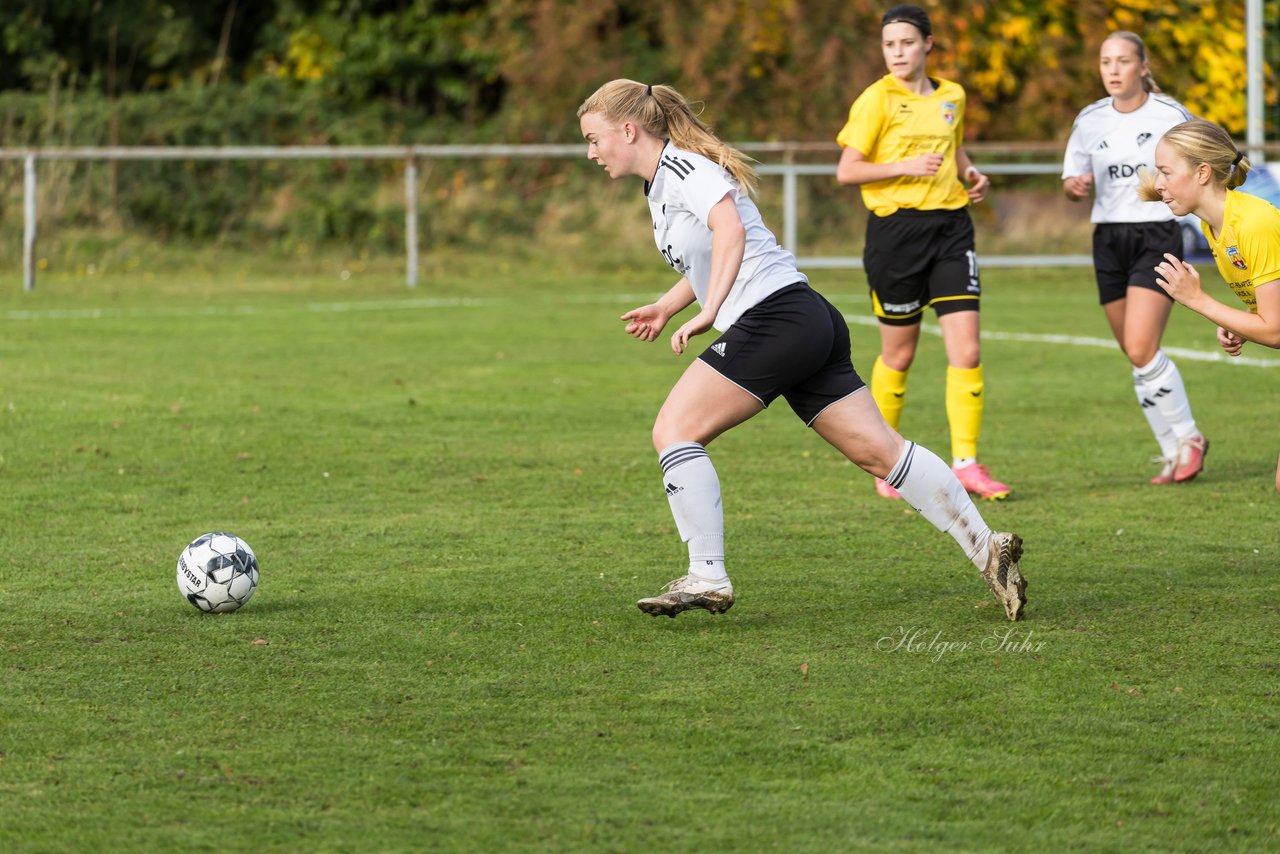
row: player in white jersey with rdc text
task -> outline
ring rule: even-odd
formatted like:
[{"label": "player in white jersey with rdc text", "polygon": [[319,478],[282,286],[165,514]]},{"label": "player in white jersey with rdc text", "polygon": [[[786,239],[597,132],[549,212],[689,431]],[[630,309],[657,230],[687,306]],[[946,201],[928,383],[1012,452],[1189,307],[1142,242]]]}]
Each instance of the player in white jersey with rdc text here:
[{"label": "player in white jersey with rdc text", "polygon": [[1181,375],[1160,345],[1173,303],[1156,282],[1154,268],[1167,253],[1183,256],[1179,226],[1166,206],[1141,200],[1138,193],[1139,170],[1153,168],[1155,146],[1166,130],[1192,117],[1178,101],[1160,92],[1151,75],[1142,38],[1133,33],[1118,30],[1103,42],[1100,52],[1100,73],[1109,95],[1082,110],[1076,119],[1066,149],[1062,176],[1066,195],[1074,201],[1084,200],[1093,189],[1093,255],[1100,300],[1114,336],[1131,363],[1135,394],[1160,448],[1160,471],[1151,481],[1154,485],[1189,481],[1202,470],[1209,443],[1197,427]]},{"label": "player in white jersey with rdc text", "polygon": [[841,313],[810,286],[791,255],[765,226],[749,194],[755,178],[746,158],[703,125],[676,89],[616,79],[599,88],[577,110],[588,156],[613,178],[642,177],[658,251],[681,278],[656,302],[622,314],[626,332],[640,341],[654,342],[669,321],[696,301],[700,311],[677,328],[670,342],[676,355],[684,352],[692,337],[714,328],[722,334],[682,374],[661,408],[652,431],[668,502],[681,538],[688,544],[689,569],[661,594],[636,603],[647,614],[672,616],[693,608],[725,613],[736,601],[725,563],[724,525],[720,481],[705,447],[716,437],[763,411],[778,396],[784,397],[798,417],[859,467],[890,482],[921,515],[957,541],[1013,621],[1023,615],[1026,583],[1019,568],[1023,542],[1016,534],[992,532],[949,466],[930,451],[904,439],[886,423],[851,360],[849,330]]}]

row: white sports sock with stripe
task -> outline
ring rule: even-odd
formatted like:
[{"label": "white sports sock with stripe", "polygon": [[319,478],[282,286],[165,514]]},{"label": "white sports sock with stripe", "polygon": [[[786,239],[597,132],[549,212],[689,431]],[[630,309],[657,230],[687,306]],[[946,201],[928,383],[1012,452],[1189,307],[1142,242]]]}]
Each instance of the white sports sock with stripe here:
[{"label": "white sports sock with stripe", "polygon": [[884,479],[897,490],[907,502],[939,530],[952,536],[975,566],[981,570],[985,565],[992,532],[963,486],[943,460],[923,446],[907,440],[897,463]]},{"label": "white sports sock with stripe", "polygon": [[1133,368],[1133,377],[1135,392],[1142,412],[1145,417],[1160,448],[1161,456],[1167,459],[1176,459],[1178,452],[1178,442],[1177,437],[1169,423],[1161,412],[1154,399],[1148,398],[1146,385],[1137,368]]},{"label": "white sports sock with stripe", "polygon": [[700,443],[686,442],[670,446],[659,452],[659,461],[663,471],[663,483],[677,528],[683,541],[689,545],[689,572],[703,579],[717,581],[727,578],[725,562],[723,509],[718,475],[704,447]]},{"label": "white sports sock with stripe", "polygon": [[1134,369],[1135,388],[1141,380],[1142,385],[1139,393],[1144,410],[1152,403],[1179,441],[1199,435],[1182,379],[1176,365],[1159,349],[1150,364]]}]

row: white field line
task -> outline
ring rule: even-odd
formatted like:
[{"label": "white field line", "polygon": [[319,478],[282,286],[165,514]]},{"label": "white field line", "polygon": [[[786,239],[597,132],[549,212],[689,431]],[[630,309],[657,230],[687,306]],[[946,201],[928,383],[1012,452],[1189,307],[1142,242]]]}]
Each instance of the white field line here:
[{"label": "white field line", "polygon": [[[220,316],[225,315],[242,316],[260,314],[266,315],[294,310],[291,306],[282,304],[264,307],[248,305],[208,306],[202,307],[184,306],[128,309],[104,308],[30,310],[11,310],[0,312],[0,320],[9,321],[73,320],[90,320],[124,318],[159,317],[170,318]],[[359,302],[303,303],[304,311],[319,313],[343,313],[363,311],[382,311],[416,309],[475,308],[498,304],[498,300],[465,298],[429,298]]]},{"label": "white field line", "polygon": [[[1006,332],[982,330],[980,339],[990,341],[1008,341],[1096,348],[1118,351],[1118,345],[1115,340],[1086,336],[1077,336],[1054,334]],[[1221,351],[1205,351],[1186,348],[1163,346],[1162,350],[1168,355],[1181,359],[1241,366],[1271,368],[1280,367],[1280,359],[1262,359],[1245,356],[1230,357]],[[877,326],[879,321],[872,317],[857,315],[845,315],[846,322],[862,326]],[[941,329],[935,324],[921,323],[922,331],[941,338]]]},{"label": "white field line", "polygon": [[[250,305],[154,308],[98,308],[31,310],[15,309],[0,311],[0,321],[87,320],[146,317],[180,318],[184,317],[265,315],[289,310],[289,306],[281,304],[263,308]],[[427,298],[352,302],[304,303],[304,310],[313,313],[335,313],[461,308],[481,308],[503,304],[503,300],[466,298]],[[1058,334],[1025,333],[982,330],[982,340],[1003,341],[1116,350],[1118,345],[1112,339]],[[1165,346],[1164,351],[1175,358],[1245,367],[1280,368],[1280,359],[1263,359],[1246,356],[1231,358],[1222,352]],[[645,304],[653,298],[652,294],[567,295],[553,299],[566,302]],[[862,315],[844,315],[847,323],[874,328],[879,323],[875,318]],[[936,324],[921,323],[922,331],[940,337],[942,332]]]}]

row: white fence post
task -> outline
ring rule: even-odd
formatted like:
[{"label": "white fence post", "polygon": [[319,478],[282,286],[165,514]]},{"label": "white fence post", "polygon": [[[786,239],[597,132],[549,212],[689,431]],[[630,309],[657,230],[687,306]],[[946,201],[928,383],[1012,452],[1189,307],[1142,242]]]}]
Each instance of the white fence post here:
[{"label": "white fence post", "polygon": [[419,264],[417,164],[416,157],[411,154],[405,160],[405,207],[406,211],[405,228],[407,262],[407,287],[412,288],[417,287]]},{"label": "white fence post", "polygon": [[28,154],[24,159],[24,240],[23,245],[24,287],[25,291],[32,291],[35,286],[35,247],[37,231],[36,224],[37,210],[36,193],[37,189],[36,176],[36,158],[34,154]]},{"label": "white fence post", "polygon": [[797,233],[797,183],[795,171],[787,170],[783,176],[783,229],[784,233],[783,246],[790,252],[798,257],[799,253]]}]

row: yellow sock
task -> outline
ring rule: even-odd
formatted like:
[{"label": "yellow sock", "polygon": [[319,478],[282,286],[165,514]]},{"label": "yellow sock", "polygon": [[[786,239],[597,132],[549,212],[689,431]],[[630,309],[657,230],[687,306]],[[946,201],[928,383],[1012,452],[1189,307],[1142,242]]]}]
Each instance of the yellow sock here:
[{"label": "yellow sock", "polygon": [[946,389],[946,410],[950,428],[953,457],[957,459],[976,458],[977,448],[984,408],[984,393],[983,370],[981,365],[970,369],[961,369],[949,366],[947,370]]},{"label": "yellow sock", "polygon": [[901,420],[905,399],[908,371],[899,371],[889,368],[878,355],[872,369],[871,388],[873,398],[886,422],[896,430]]}]

